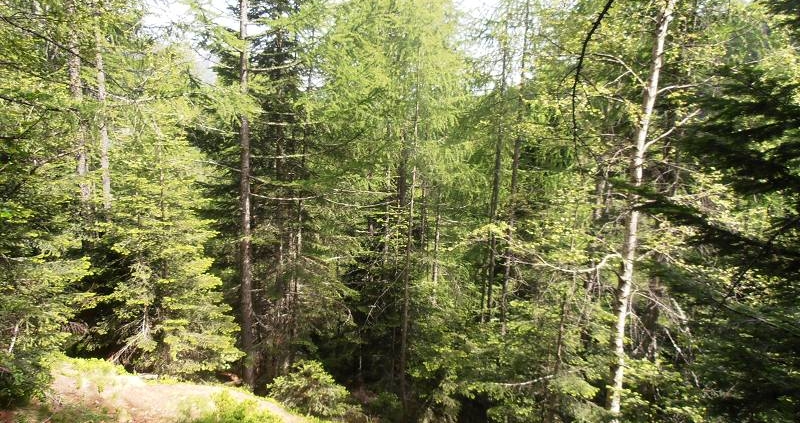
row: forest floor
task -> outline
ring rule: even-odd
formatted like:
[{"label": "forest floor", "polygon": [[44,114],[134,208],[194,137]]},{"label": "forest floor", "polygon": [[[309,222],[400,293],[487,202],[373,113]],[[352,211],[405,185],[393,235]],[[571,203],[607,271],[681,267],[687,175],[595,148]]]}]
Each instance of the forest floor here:
[{"label": "forest floor", "polygon": [[54,365],[52,388],[44,402],[40,401],[12,414],[0,414],[0,423],[10,422],[67,423],[146,423],[205,422],[220,401],[236,404],[248,402],[244,407],[250,409],[254,407],[270,414],[285,423],[305,423],[310,421],[303,417],[293,414],[271,400],[256,396],[236,388],[219,385],[204,385],[165,380],[147,380],[140,376],[126,373],[118,367],[98,360],[81,360],[69,359]]}]

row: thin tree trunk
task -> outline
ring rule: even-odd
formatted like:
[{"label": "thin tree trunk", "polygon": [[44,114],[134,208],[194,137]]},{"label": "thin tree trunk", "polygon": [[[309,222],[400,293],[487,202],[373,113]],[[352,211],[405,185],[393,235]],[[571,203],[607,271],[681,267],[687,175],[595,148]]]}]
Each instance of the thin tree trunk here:
[{"label": "thin tree trunk", "polygon": [[421,195],[419,207],[420,211],[419,213],[420,215],[419,222],[420,220],[420,228],[418,236],[418,240],[422,250],[426,253],[428,252],[427,239],[427,235],[426,231],[427,227],[428,211],[428,196],[429,194],[425,188],[424,184],[421,184]]},{"label": "thin tree trunk", "polygon": [[[622,246],[623,269],[616,295],[614,307],[615,320],[611,335],[611,346],[614,358],[610,371],[610,384],[605,408],[612,414],[614,423],[618,422],[624,376],[625,358],[624,344],[625,328],[633,280],[640,213],[636,208],[639,197],[634,191],[628,194],[628,206],[630,210],[627,216],[623,247]],[[629,181],[634,188],[642,186],[644,157],[648,146],[646,142],[651,119],[658,91],[660,73],[663,61],[663,54],[670,21],[672,20],[675,0],[666,0],[665,8],[659,13],[657,34],[653,51],[648,85],[644,94],[641,118],[636,139],[636,149],[632,160]]]},{"label": "thin tree trunk", "polygon": [[12,337],[7,351],[8,354],[13,354],[14,349],[18,338],[20,329],[20,325],[25,321],[23,320],[19,320],[14,326],[12,333]]},{"label": "thin tree trunk", "polygon": [[412,170],[411,196],[410,194],[408,217],[408,223],[405,254],[405,263],[403,275],[403,298],[400,354],[400,379],[403,408],[404,421],[409,421],[408,398],[408,393],[406,377],[407,363],[408,336],[410,321],[410,284],[411,262],[411,254],[413,242],[414,197],[413,192],[414,186],[416,182],[416,166]]},{"label": "thin tree trunk", "polygon": [[526,107],[523,91],[526,81],[525,72],[528,56],[528,40],[530,9],[530,1],[525,2],[523,42],[519,75],[520,79],[518,95],[518,111],[516,119],[517,129],[517,135],[515,139],[512,161],[512,170],[510,190],[510,198],[508,214],[507,246],[505,253],[505,266],[501,290],[500,310],[501,328],[501,335],[506,334],[508,284],[510,280],[514,259],[511,245],[516,221],[516,213],[519,165],[522,146],[524,142],[522,131],[519,127],[524,120]]},{"label": "thin tree trunk", "polygon": [[[246,354],[243,371],[243,381],[252,388],[255,382],[255,371],[257,364],[257,356],[254,346],[253,320],[252,283],[251,209],[250,164],[250,131],[248,119],[243,113],[240,117],[240,129],[239,133],[240,143],[241,160],[240,203],[241,232],[240,251],[241,280],[240,287],[240,296],[242,340],[242,348]],[[245,95],[248,91],[248,62],[249,44],[247,40],[248,13],[249,9],[248,0],[239,0],[240,16],[240,30],[239,37],[244,44],[240,53],[240,91]]]},{"label": "thin tree trunk", "polygon": [[596,223],[600,221],[604,214],[605,194],[607,183],[607,176],[603,171],[598,170],[595,181],[595,204],[592,213],[592,222]]},{"label": "thin tree trunk", "polygon": [[[295,211],[296,213],[295,219],[296,225],[292,268],[291,283],[291,327],[290,338],[292,343],[297,339],[299,323],[299,282],[300,261],[303,255],[303,200],[297,200]],[[306,177],[306,159],[308,151],[308,145],[309,129],[310,125],[308,113],[306,111],[304,118],[303,132],[301,143],[301,157],[298,170],[294,175],[301,179]],[[289,362],[290,366],[294,364],[296,351],[293,347],[290,351]],[[312,86],[311,74],[309,73],[306,83],[306,90],[310,91]],[[312,29],[312,39],[314,34]]]},{"label": "thin tree trunk", "polygon": [[523,141],[522,136],[518,136],[514,144],[514,151],[512,161],[512,172],[510,192],[511,201],[509,205],[509,218],[508,222],[507,239],[508,244],[505,253],[505,266],[501,289],[500,311],[501,327],[501,334],[505,335],[507,330],[506,326],[507,314],[507,304],[508,286],[514,261],[513,252],[511,245],[516,218],[516,198],[518,181],[519,159],[520,161],[521,148]]},{"label": "thin tree trunk", "polygon": [[[557,376],[561,371],[561,367],[563,362],[564,336],[566,329],[566,323],[568,316],[568,301],[574,293],[574,288],[576,281],[577,275],[573,275],[573,288],[569,293],[565,291],[562,296],[560,308],[559,328],[556,341],[555,352],[555,359],[552,374]],[[544,411],[543,423],[551,423],[555,421],[555,417],[558,406],[559,396],[548,388],[546,395],[546,401],[547,405]]]},{"label": "thin tree trunk", "polygon": [[433,258],[432,269],[432,280],[435,288],[437,286],[440,272],[439,265],[439,261],[440,231],[441,220],[440,199],[438,192],[437,193],[436,214],[434,232]]},{"label": "thin tree trunk", "polygon": [[[406,376],[407,368],[407,357],[410,320],[410,313],[411,255],[413,247],[414,209],[415,204],[414,191],[417,181],[417,167],[413,165],[411,173],[411,184],[409,188],[405,183],[407,175],[403,173],[399,176],[403,182],[403,202],[401,206],[405,205],[405,196],[409,195],[409,204],[407,220],[407,226],[403,280],[403,299],[401,333],[400,366],[400,378],[404,422],[410,421],[410,416],[408,402],[408,392]],[[418,142],[419,132],[419,119],[420,105],[418,92],[419,88],[419,74],[417,74],[417,95],[415,99],[411,145],[404,138],[403,167],[405,172]]]},{"label": "thin tree trunk", "polygon": [[99,124],[100,150],[101,155],[100,160],[102,175],[103,208],[107,212],[111,210],[112,198],[109,155],[110,145],[110,141],[108,130],[106,111],[106,76],[104,68],[103,51],[104,42],[100,27],[100,21],[102,17],[102,10],[100,4],[95,11],[96,23],[95,33],[96,51],[95,63],[97,75],[97,99],[100,104]]},{"label": "thin tree trunk", "polygon": [[[596,293],[602,284],[602,278],[601,269],[598,268],[593,272],[586,274],[583,285],[584,301],[581,307],[580,318],[580,334],[581,344],[585,352],[588,351],[595,341],[591,333],[590,323],[593,319],[592,304],[596,298]],[[608,184],[608,173],[604,168],[605,155],[601,155],[597,162],[598,169],[594,176],[594,207],[592,211],[591,223],[597,232],[601,226],[601,222],[605,215],[605,204],[606,192]],[[602,245],[602,239],[597,239],[590,244],[590,252],[595,253],[601,249]],[[596,260],[591,260],[590,265],[595,268],[600,263]]]},{"label": "thin tree trunk", "polygon": [[[382,256],[382,266],[384,270],[389,262],[389,251],[391,239],[391,221],[392,217],[391,202],[387,200],[384,212],[384,219],[383,224],[384,226]],[[391,167],[387,166],[386,171],[386,183],[387,191],[391,189],[392,185]],[[390,132],[387,127],[387,137],[390,136]]]},{"label": "thin tree trunk", "polygon": [[[299,304],[299,274],[300,259],[302,255],[302,244],[303,240],[302,227],[303,223],[302,216],[302,201],[298,199],[296,210],[297,210],[296,221],[297,227],[294,236],[294,249],[292,255],[291,291],[290,296],[291,318],[290,341],[290,345],[294,343],[298,335],[298,322],[299,318],[298,314]],[[289,352],[288,363],[290,367],[295,361],[295,352],[293,347]]]},{"label": "thin tree trunk", "polygon": [[[79,179],[80,197],[85,212],[87,212],[91,195],[91,190],[88,178],[88,166],[86,136],[87,132],[86,123],[82,116],[78,113],[79,126],[76,144],[77,155],[76,158],[77,162],[76,171]],[[74,101],[79,104],[83,101],[83,86],[80,74],[81,70],[81,63],[79,39],[78,32],[76,26],[71,26],[69,33],[68,45],[69,51],[69,55],[67,63],[68,68],[70,93]],[[77,10],[75,0],[70,0],[67,4],[67,12],[69,16],[77,16]]]},{"label": "thin tree trunk", "polygon": [[[483,302],[483,309],[481,321],[491,321],[494,279],[496,270],[497,252],[497,237],[492,229],[489,233],[489,248],[487,264],[487,272],[484,291],[485,302]],[[490,222],[495,225],[497,218],[497,213],[499,198],[499,191],[502,161],[501,157],[503,136],[502,129],[498,129],[498,134],[495,147],[495,161],[493,175],[492,195],[490,205]]]},{"label": "thin tree trunk", "polygon": [[[488,244],[489,248],[487,260],[487,272],[482,295],[482,299],[481,322],[491,320],[493,296],[493,289],[497,258],[497,239],[493,230],[488,233]],[[497,220],[499,201],[499,194],[502,175],[502,155],[504,136],[505,137],[501,114],[498,119],[494,161],[492,188],[489,210],[490,223],[495,224]],[[499,95],[502,103],[506,90],[507,69],[509,60],[508,46],[506,42],[502,42],[502,68]]]},{"label": "thin tree trunk", "polygon": [[[163,162],[163,149],[161,141],[164,139],[163,134],[160,129],[155,120],[153,120],[152,124],[157,136],[157,142],[155,146],[155,156],[158,163],[159,173],[159,202],[160,218],[162,222],[166,222],[165,199],[165,176]],[[165,278],[167,276],[161,275]]]}]

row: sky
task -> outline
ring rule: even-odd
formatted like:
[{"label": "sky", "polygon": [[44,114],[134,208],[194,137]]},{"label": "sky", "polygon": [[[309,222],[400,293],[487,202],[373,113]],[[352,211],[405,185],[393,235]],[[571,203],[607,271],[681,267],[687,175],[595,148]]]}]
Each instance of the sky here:
[{"label": "sky", "polygon": [[[180,0],[145,0],[149,12],[144,19],[145,26],[152,27],[168,27],[175,24],[189,24],[191,20],[188,7]],[[237,0],[198,0],[206,3],[208,9],[220,16],[215,22],[238,30],[238,20],[231,16],[228,10],[228,5],[237,2]],[[454,0],[455,6],[469,17],[479,17],[486,14],[491,10],[498,0]],[[216,77],[211,70],[214,60],[209,52],[195,48],[197,71],[201,78],[211,83]]]},{"label": "sky", "polygon": [[[149,7],[150,13],[145,19],[145,25],[164,25],[174,22],[185,22],[189,19],[188,8],[179,0],[145,0]],[[454,0],[457,8],[463,12],[476,16],[486,12],[491,9],[497,0]],[[219,22],[233,27],[237,26],[236,21],[228,16],[227,9],[227,5],[237,0],[205,0],[211,8],[223,16]]]}]

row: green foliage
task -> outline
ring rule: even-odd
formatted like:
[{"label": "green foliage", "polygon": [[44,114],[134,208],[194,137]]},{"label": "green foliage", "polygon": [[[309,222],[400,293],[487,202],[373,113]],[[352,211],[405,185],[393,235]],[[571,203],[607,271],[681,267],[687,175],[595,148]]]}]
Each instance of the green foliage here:
[{"label": "green foliage", "polygon": [[339,417],[345,414],[348,408],[347,402],[348,394],[346,389],[336,383],[332,376],[328,374],[320,362],[303,360],[296,363],[289,374],[277,378],[266,387],[271,396],[288,406],[307,414],[319,417]]},{"label": "green foliage", "polygon": [[[693,329],[700,351],[693,369],[706,390],[704,402],[710,414],[734,421],[790,421],[797,418],[797,404],[781,399],[797,395],[796,358],[800,337],[795,326],[787,320],[798,313],[795,302],[786,299],[797,297],[797,289],[792,283],[800,265],[797,225],[798,207],[797,163],[800,152],[797,145],[798,74],[795,67],[784,63],[797,63],[797,54],[783,49],[787,35],[780,30],[764,35],[773,47],[765,51],[762,43],[754,42],[750,49],[765,59],[755,64],[733,65],[719,70],[720,82],[713,89],[699,88],[693,94],[695,100],[706,112],[704,119],[691,126],[681,145],[701,172],[694,177],[686,195],[671,200],[657,199],[652,208],[673,220],[690,226],[694,229],[689,243],[711,249],[687,255],[675,279],[685,279],[680,290],[695,301]],[[703,202],[694,201],[690,196],[698,188],[709,194]],[[672,405],[680,410],[698,408],[689,401]]]},{"label": "green foliage", "polygon": [[38,361],[38,357],[28,358],[21,354],[11,355],[4,351],[0,355],[0,408],[7,409],[26,404],[32,398],[36,396],[41,397],[50,379],[49,370]]},{"label": "green foliage", "polygon": [[121,366],[113,363],[107,360],[96,358],[76,359],[65,357],[58,357],[54,360],[57,365],[61,365],[62,363],[69,369],[79,375],[87,377],[91,377],[96,375],[103,376],[121,375],[126,373],[125,369]]},{"label": "green foliage", "polygon": [[380,392],[374,399],[367,404],[366,411],[371,415],[380,416],[382,422],[384,420],[390,423],[398,423],[402,422],[402,405],[399,397],[391,392]]},{"label": "green foliage", "polygon": [[[39,52],[46,51],[48,42],[41,37],[31,37],[26,28],[40,31],[47,36],[59,37],[61,29],[51,21],[31,17],[25,11],[30,3],[13,1],[0,5],[0,14],[25,16],[16,22],[18,26],[0,25],[0,57],[3,63],[16,63],[11,69],[4,65],[4,76],[0,84],[0,190],[0,352],[0,408],[25,402],[45,389],[50,376],[45,361],[48,354],[61,348],[66,337],[63,328],[92,296],[75,291],[76,284],[90,272],[89,262],[81,251],[79,219],[74,199],[76,180],[64,172],[75,168],[73,162],[67,160],[73,126],[72,116],[64,110],[72,105],[63,86],[57,81],[36,76],[49,64]],[[52,14],[64,13],[61,5],[53,5]]]},{"label": "green foliage", "polygon": [[275,416],[267,411],[259,408],[258,404],[254,400],[237,401],[227,390],[213,396],[213,411],[207,412],[200,417],[183,421],[186,423],[276,423],[283,421],[279,417]]},{"label": "green foliage", "polygon": [[204,246],[215,234],[209,228],[209,222],[200,218],[198,210],[204,202],[198,183],[208,177],[208,171],[200,164],[205,157],[188,145],[182,130],[197,116],[198,110],[185,98],[170,93],[190,91],[187,76],[181,70],[187,67],[188,59],[183,48],[143,44],[147,54],[131,58],[108,55],[134,70],[131,74],[121,70],[111,75],[140,85],[139,96],[158,99],[145,104],[121,107],[113,117],[116,143],[111,153],[114,164],[111,173],[114,200],[105,220],[97,223],[95,229],[103,235],[91,245],[97,275],[92,280],[100,302],[81,316],[95,323],[88,338],[83,339],[77,350],[111,350],[112,359],[140,370],[187,377],[224,368],[242,355],[234,346],[233,337],[237,330],[229,307],[223,303],[220,279],[209,272],[213,261],[205,255]]},{"label": "green foliage", "polygon": [[[702,401],[702,395],[697,386],[687,383],[683,375],[668,363],[645,360],[631,360],[630,365],[629,383],[623,406],[626,418],[632,421],[664,421],[687,422],[705,422],[708,414],[706,407]],[[654,401],[655,394],[663,398],[659,401]]]},{"label": "green foliage", "polygon": [[[49,378],[46,356],[68,344],[70,353],[108,357],[133,369],[197,378],[224,369],[243,355],[235,347],[239,278],[239,118],[249,117],[251,137],[253,288],[257,373],[279,399],[311,415],[357,420],[365,417],[346,403],[345,383],[372,413],[387,421],[601,421],[612,417],[603,409],[608,389],[609,334],[626,220],[633,206],[643,211],[624,348],[627,361],[621,418],[626,421],[782,422],[798,420],[800,339],[797,276],[800,265],[800,120],[796,0],[679,2],[671,28],[640,188],[630,184],[631,143],[642,119],[641,97],[650,69],[653,26],[659,2],[615,2],[585,47],[585,36],[605,1],[553,2],[501,0],[481,19],[466,20],[445,0],[251,0],[249,42],[242,41],[199,1],[190,1],[203,46],[220,59],[215,83],[204,82],[190,73],[195,57],[168,34],[142,26],[143,1],[109,0],[101,3],[9,0],[0,5],[0,289],[0,407],[14,406],[43,393]],[[200,422],[272,420],[227,395]],[[99,128],[104,121],[111,136],[111,206],[102,202]],[[249,92],[239,90],[239,52],[249,46]],[[71,370],[101,379],[116,369],[93,361]],[[104,59],[108,98],[99,102],[95,57]],[[89,175],[76,176],[74,155],[86,147]],[[80,88],[69,86],[74,53],[81,53]],[[570,88],[578,52],[586,48],[574,94]],[[289,375],[281,375],[295,357],[318,357],[323,363],[301,360]],[[103,415],[73,415],[67,409],[61,419],[103,420]]]}]

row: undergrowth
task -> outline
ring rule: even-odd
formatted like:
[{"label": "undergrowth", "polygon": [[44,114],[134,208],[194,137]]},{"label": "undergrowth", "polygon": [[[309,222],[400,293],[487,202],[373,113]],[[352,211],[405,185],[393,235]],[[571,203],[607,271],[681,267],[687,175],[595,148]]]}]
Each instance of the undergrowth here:
[{"label": "undergrowth", "polygon": [[252,400],[238,401],[229,393],[224,391],[216,394],[212,397],[214,403],[213,410],[205,411],[200,417],[186,417],[179,423],[281,423],[282,420],[265,410],[260,409],[257,403]]},{"label": "undergrowth", "polygon": [[14,417],[13,423],[38,423],[42,422],[53,423],[113,423],[119,420],[118,415],[105,407],[97,408],[89,408],[84,405],[65,405],[53,410],[47,406],[42,405],[35,408],[29,408],[20,410]]}]

